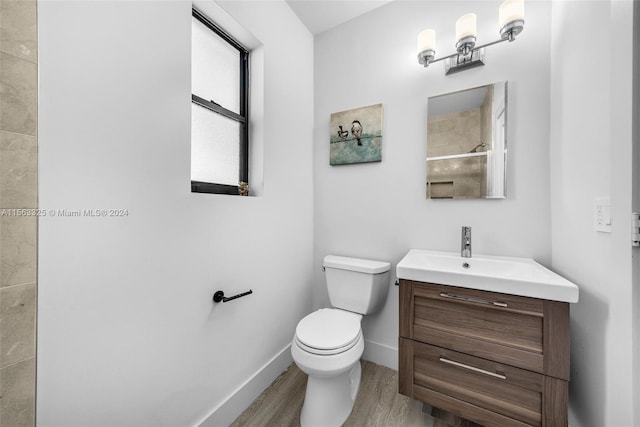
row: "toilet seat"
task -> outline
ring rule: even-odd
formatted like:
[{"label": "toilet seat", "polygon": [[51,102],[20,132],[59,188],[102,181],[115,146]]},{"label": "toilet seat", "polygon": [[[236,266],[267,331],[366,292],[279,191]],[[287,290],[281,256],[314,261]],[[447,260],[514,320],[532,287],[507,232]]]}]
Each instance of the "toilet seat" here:
[{"label": "toilet seat", "polygon": [[338,309],[320,309],[315,312],[310,314],[301,320],[296,327],[295,342],[303,350],[316,355],[330,355],[342,353],[354,347],[362,337],[361,325],[360,323],[362,316],[358,314]]},{"label": "toilet seat", "polygon": [[362,337],[362,333],[358,333],[360,334],[350,343],[343,347],[338,348],[334,349],[319,349],[312,347],[308,346],[303,343],[295,336],[295,343],[298,347],[306,352],[311,354],[323,356],[327,356],[339,354],[347,351],[354,347],[359,341]]}]

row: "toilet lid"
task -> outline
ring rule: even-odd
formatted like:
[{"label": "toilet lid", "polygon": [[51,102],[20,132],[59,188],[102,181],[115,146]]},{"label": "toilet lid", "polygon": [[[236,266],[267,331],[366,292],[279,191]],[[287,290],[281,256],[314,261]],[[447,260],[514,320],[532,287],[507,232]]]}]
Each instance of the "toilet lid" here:
[{"label": "toilet lid", "polygon": [[342,348],[348,346],[358,339],[361,328],[361,315],[338,309],[321,309],[308,315],[299,322],[296,328],[296,338],[303,344],[308,347],[321,350],[333,350]]}]

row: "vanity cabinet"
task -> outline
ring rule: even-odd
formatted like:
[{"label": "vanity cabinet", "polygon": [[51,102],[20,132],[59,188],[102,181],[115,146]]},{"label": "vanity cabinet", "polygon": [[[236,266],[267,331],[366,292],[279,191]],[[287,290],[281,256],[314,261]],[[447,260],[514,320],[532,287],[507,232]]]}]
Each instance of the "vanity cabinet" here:
[{"label": "vanity cabinet", "polygon": [[568,385],[569,375],[569,303],[400,279],[399,392],[485,426],[567,426]]}]

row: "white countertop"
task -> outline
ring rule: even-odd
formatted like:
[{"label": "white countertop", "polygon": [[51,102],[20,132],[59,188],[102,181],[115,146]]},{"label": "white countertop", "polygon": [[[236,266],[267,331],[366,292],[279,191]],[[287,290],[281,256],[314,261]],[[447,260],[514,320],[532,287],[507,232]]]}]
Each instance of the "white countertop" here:
[{"label": "white countertop", "polygon": [[579,294],[578,286],[529,258],[505,257],[478,255],[474,255],[470,258],[464,258],[455,253],[415,249],[411,249],[396,266],[396,272],[398,278],[495,292],[572,303],[578,302]]}]

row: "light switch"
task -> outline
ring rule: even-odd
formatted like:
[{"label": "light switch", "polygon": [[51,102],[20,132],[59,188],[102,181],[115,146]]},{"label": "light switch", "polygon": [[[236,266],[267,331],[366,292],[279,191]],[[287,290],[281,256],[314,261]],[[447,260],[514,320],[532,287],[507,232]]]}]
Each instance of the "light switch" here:
[{"label": "light switch", "polygon": [[601,198],[595,198],[595,230],[600,232],[604,232],[611,233],[611,203],[610,198],[606,197]]}]

